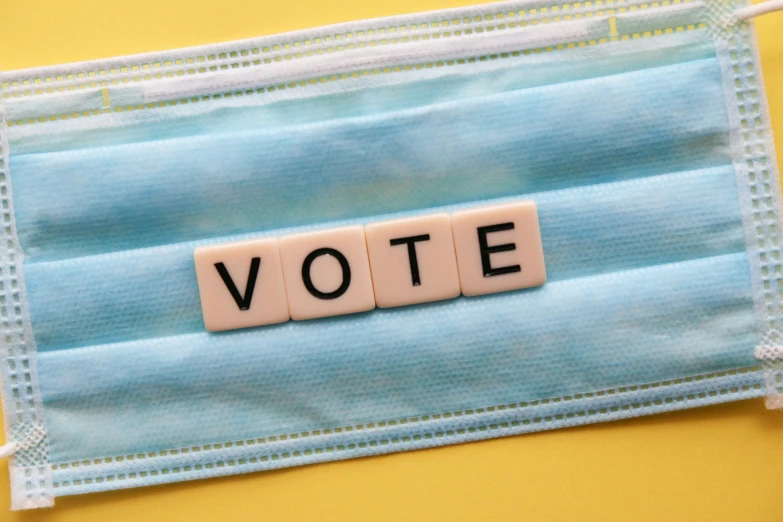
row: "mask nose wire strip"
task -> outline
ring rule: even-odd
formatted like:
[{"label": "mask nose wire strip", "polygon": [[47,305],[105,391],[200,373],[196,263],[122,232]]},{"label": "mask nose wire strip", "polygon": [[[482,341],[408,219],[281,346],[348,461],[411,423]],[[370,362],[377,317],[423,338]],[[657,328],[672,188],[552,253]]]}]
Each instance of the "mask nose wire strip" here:
[{"label": "mask nose wire strip", "polygon": [[758,4],[752,5],[737,9],[733,13],[738,20],[745,20],[766,14],[778,11],[783,11],[783,0],[769,0]]}]

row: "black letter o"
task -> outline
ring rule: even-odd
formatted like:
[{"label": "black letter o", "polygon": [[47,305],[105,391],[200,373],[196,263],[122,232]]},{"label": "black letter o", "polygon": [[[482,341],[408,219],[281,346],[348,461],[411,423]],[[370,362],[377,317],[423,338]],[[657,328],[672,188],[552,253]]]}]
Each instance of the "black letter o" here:
[{"label": "black letter o", "polygon": [[[319,248],[310,253],[305,259],[302,266],[302,279],[307,290],[314,296],[320,299],[329,300],[338,298],[346,292],[350,284],[351,278],[351,273],[348,261],[342,253],[332,248]],[[323,255],[330,255],[337,259],[341,266],[343,281],[339,288],[332,292],[323,292],[317,289],[313,284],[310,274],[311,266],[315,259]]]}]

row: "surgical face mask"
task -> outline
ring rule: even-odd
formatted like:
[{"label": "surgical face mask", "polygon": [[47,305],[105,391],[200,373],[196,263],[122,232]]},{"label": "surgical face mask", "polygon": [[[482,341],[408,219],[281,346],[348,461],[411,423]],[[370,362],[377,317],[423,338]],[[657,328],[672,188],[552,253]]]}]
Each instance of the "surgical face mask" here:
[{"label": "surgical face mask", "polygon": [[[457,443],[781,393],[775,377],[783,294],[777,174],[760,74],[748,11],[737,2],[695,1],[561,4],[535,0],[387,18],[205,47],[7,73],[2,76],[2,240],[0,244],[0,303],[2,394],[15,509],[51,505],[54,497],[276,468]],[[218,332],[206,331],[194,256],[196,250],[278,238],[285,271],[287,239],[339,230],[370,231],[401,219],[444,219],[523,202],[534,202],[547,282],[529,288],[470,296],[446,292],[441,300],[317,318],[281,322]],[[237,268],[216,258],[206,265],[235,307],[268,297],[265,254],[258,254],[258,285],[249,285],[252,253]],[[510,264],[494,249],[510,242],[493,223],[482,223],[491,271]],[[337,258],[334,252],[318,251],[308,268]],[[287,275],[279,293],[292,301],[294,288]],[[352,282],[369,273],[350,262]]]}]

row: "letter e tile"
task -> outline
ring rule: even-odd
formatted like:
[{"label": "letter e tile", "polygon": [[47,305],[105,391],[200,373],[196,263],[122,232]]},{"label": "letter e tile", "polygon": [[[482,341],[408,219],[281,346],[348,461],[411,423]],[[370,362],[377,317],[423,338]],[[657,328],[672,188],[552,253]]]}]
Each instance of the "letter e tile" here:
[{"label": "letter e tile", "polygon": [[546,281],[546,272],[536,204],[532,200],[465,210],[453,213],[451,217],[462,292],[466,296],[482,295],[543,285]]}]

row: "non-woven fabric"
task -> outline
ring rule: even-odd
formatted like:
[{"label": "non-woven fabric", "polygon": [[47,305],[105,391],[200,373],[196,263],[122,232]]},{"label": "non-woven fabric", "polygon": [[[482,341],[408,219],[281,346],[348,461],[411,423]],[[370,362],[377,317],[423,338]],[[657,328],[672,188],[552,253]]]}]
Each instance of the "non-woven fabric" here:
[{"label": "non-woven fabric", "polygon": [[[644,3],[559,4],[535,0],[388,18],[200,48],[3,74],[2,176],[0,182],[5,228],[0,250],[3,404],[9,440],[20,443],[11,465],[14,507],[50,506],[54,496],[146,485],[412,449],[646,414],[768,394],[754,348],[777,342],[783,285],[776,168],[750,26],[727,16],[740,5],[715,0]],[[204,331],[193,260],[196,246],[529,199],[537,203],[548,281],[540,288],[221,333]]]}]

